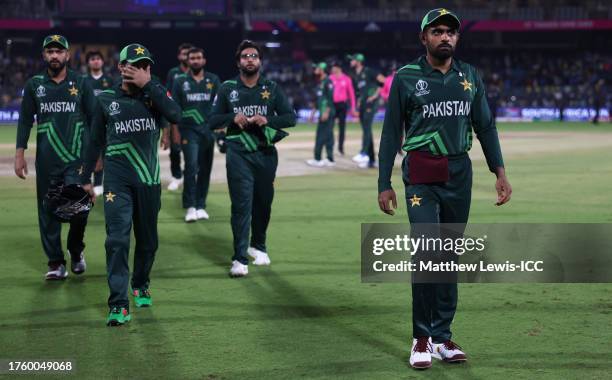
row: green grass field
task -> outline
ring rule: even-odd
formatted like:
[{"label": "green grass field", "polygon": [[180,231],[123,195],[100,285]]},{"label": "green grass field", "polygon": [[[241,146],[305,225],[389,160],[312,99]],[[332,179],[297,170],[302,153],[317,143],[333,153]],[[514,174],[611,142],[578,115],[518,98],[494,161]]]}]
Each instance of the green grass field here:
[{"label": "green grass field", "polygon": [[[376,205],[376,171],[337,172],[337,174],[278,178],[268,245],[273,264],[270,268],[250,267],[249,278],[234,280],[227,277],[232,249],[227,185],[213,184],[209,198],[211,221],[185,225],[178,193],[164,192],[159,224],[160,246],[152,276],[153,309],[132,309],[133,319],[125,329],[105,327],[107,289],[104,262],[104,225],[101,205],[94,207],[86,233],[88,272],[82,277],[71,276],[63,283],[44,283],[45,260],[38,235],[33,178],[0,177],[0,240],[3,262],[0,268],[0,294],[5,303],[0,312],[0,359],[74,359],[78,378],[290,379],[295,378],[396,379],[428,378],[433,379],[600,379],[609,377],[612,364],[611,346],[612,288],[609,284],[461,284],[459,306],[453,327],[455,339],[471,357],[466,365],[446,365],[437,361],[429,371],[416,372],[408,366],[411,337],[410,284],[361,284],[360,279],[360,222],[406,222],[406,205],[402,202],[395,218],[381,214]],[[494,208],[494,178],[480,161],[475,166],[471,222],[612,222],[612,150],[607,148],[524,156],[505,160],[515,193],[510,205]],[[592,129],[591,124],[558,125],[501,125],[501,131],[584,131]],[[14,128],[0,128],[0,144],[14,143]],[[393,182],[399,194],[404,191],[397,171]],[[11,158],[13,149],[3,149],[2,157]],[[612,127],[596,127],[609,133],[612,140]]]}]

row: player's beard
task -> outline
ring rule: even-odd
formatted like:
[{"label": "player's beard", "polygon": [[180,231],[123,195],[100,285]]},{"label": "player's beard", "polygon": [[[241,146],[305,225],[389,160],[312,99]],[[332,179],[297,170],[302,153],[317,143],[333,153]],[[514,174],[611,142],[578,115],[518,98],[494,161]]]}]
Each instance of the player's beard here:
[{"label": "player's beard", "polygon": [[249,68],[246,66],[240,66],[240,68],[239,68],[242,75],[246,77],[252,77],[258,74],[260,67],[259,65],[251,65],[255,68]]},{"label": "player's beard", "polygon": [[191,72],[195,75],[199,75],[203,69],[203,66],[191,66],[190,68]]},{"label": "player's beard", "polygon": [[47,67],[49,71],[50,71],[53,77],[57,76],[65,67],[67,62],[66,61],[62,62],[58,60],[54,60],[47,62]]},{"label": "player's beard", "polygon": [[435,58],[441,61],[444,61],[453,56],[454,51],[454,47],[452,45],[444,43],[442,43],[437,46],[429,49],[429,53]]}]

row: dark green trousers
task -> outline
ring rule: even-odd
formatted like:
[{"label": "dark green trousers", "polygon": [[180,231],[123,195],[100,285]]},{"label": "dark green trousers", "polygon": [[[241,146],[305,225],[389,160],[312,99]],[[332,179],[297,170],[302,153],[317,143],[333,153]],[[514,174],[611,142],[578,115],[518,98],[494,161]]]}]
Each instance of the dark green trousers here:
[{"label": "dark green trousers", "polygon": [[314,152],[314,156],[315,160],[321,160],[322,156],[322,151],[323,147],[325,147],[328,160],[334,162],[333,153],[334,137],[333,132],[334,118],[332,113],[327,121],[323,121],[319,120],[317,127],[315,145]]},{"label": "dark green trousers", "polygon": [[214,148],[215,140],[213,134],[207,135],[196,131],[192,129],[181,128],[182,150],[185,164],[183,175],[184,175],[183,194],[182,196],[183,208],[188,208],[193,207],[197,209],[206,209],[206,200],[208,193],[211,173],[214,155]]},{"label": "dark green trousers", "polygon": [[377,110],[377,102],[369,103],[364,101],[359,110],[359,118],[362,129],[362,144],[361,153],[368,155],[371,163],[375,162],[374,146],[373,142],[372,127],[374,117]]},{"label": "dark green trousers", "polygon": [[[61,238],[61,223],[44,205],[43,201],[47,193],[50,186],[55,183],[73,184],[80,183],[80,178],[75,167],[68,166],[63,170],[53,170],[46,168],[43,164],[39,164],[37,159],[36,168],[36,177],[37,199],[39,228],[43,249],[48,258],[48,265],[65,264],[64,253],[62,249]],[[74,218],[70,223],[70,227],[67,242],[67,247],[71,254],[78,259],[85,246],[83,239],[85,230],[87,223],[87,215]]]},{"label": "dark green trousers", "polygon": [[[449,158],[449,169],[450,179],[447,183],[410,185],[408,179],[409,168],[408,161],[409,153],[404,159],[402,166],[409,220],[415,232],[414,224],[423,223],[451,223],[466,224],[468,219],[471,200],[472,174],[471,162],[467,153]],[[456,311],[458,295],[457,283],[412,283],[412,294],[413,302],[412,309],[413,337],[432,337],[433,343],[441,343],[450,339],[452,335],[450,327]],[[418,203],[411,201],[415,196],[420,199]],[[452,233],[462,234],[462,231]]]},{"label": "dark green trousers", "polygon": [[265,252],[266,233],[271,214],[271,207],[274,195],[274,181],[278,164],[278,157],[276,148],[272,147],[252,152],[246,152],[237,143],[229,141],[226,159],[227,178],[231,201],[231,223],[233,235],[234,254],[232,259],[248,265],[247,251],[249,244],[249,233],[251,231],[250,246]]},{"label": "dark green trousers", "polygon": [[147,186],[133,186],[104,183],[104,207],[107,237],[105,242],[108,283],[110,291],[110,295],[108,301],[109,307],[123,307],[128,308],[129,304],[128,296],[129,268],[128,260],[130,247],[130,238],[132,226],[134,227],[135,246],[133,271],[131,283],[132,288],[147,289],[150,281],[149,277],[153,264],[158,244],[157,221],[161,203],[161,185]]}]

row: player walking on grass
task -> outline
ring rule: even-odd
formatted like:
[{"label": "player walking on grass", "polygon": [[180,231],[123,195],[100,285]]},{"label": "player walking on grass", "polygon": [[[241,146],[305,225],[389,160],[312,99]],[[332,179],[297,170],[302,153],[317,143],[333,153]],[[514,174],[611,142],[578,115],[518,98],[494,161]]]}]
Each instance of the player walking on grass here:
[{"label": "player walking on grass", "polygon": [[373,141],[372,128],[374,117],[377,111],[380,86],[377,78],[378,74],[372,69],[364,65],[365,58],[363,54],[355,54],[349,57],[351,61],[350,64],[354,71],[352,75],[354,83],[354,87],[357,93],[358,101],[358,114],[363,133],[361,152],[352,158],[358,164],[360,168],[374,168],[376,164]]},{"label": "player walking on grass", "polygon": [[215,135],[207,125],[212,108],[212,104],[220,85],[220,81],[217,75],[203,70],[206,63],[203,48],[192,48],[188,54],[188,61],[190,69],[187,73],[179,76],[175,79],[172,91],[173,97],[182,109],[182,116],[179,125],[183,154],[185,163],[183,195],[183,206],[186,210],[185,222],[192,222],[203,219],[210,219],[205,209],[214,155]]},{"label": "player walking on grass", "polygon": [[[100,51],[91,51],[86,54],[86,61],[89,73],[85,75],[85,81],[90,89],[93,91],[93,95],[96,96],[101,92],[111,87],[114,83],[112,78],[104,73],[103,69],[104,63],[104,57]],[[100,157],[94,172],[94,191],[96,196],[100,196],[103,192],[103,188],[102,183],[103,175],[102,158]]]},{"label": "player walking on grass", "polygon": [[[170,133],[171,137],[170,154],[170,162],[172,179],[168,186],[168,190],[175,191],[183,184],[183,174],[181,168],[181,146],[180,133],[177,124],[171,124]],[[193,45],[186,43],[182,43],[178,48],[177,58],[179,61],[179,65],[170,69],[167,75],[165,86],[170,92],[173,88],[174,80],[179,76],[188,72],[189,68],[187,54],[193,47]]]},{"label": "player walking on grass", "polygon": [[[43,249],[48,258],[47,280],[65,279],[68,275],[61,242],[61,223],[43,203],[49,189],[64,185],[80,184],[82,168],[81,149],[86,130],[86,125],[92,93],[86,86],[81,76],[66,67],[70,57],[68,41],[63,35],[50,35],[43,40],[43,57],[47,65],[45,71],[29,79],[24,88],[16,139],[15,174],[24,180],[29,171],[24,157],[35,115],[37,124],[36,179],[39,227]],[[81,274],[87,269],[83,253],[85,246],[83,239],[87,221],[87,214],[77,216],[71,219],[67,245],[71,260],[71,271],[76,274]]]},{"label": "player walking on grass", "polygon": [[[397,205],[396,195],[391,186],[391,177],[398,140],[404,131],[406,136],[403,147],[407,154],[403,161],[402,170],[409,219],[414,231],[421,223],[467,223],[471,199],[472,175],[471,163],[467,153],[472,145],[472,128],[481,143],[490,171],[496,174],[497,205],[502,205],[510,200],[512,189],[506,177],[495,122],[488,107],[484,83],[474,67],[452,57],[459,37],[460,21],[454,13],[445,9],[433,9],[426,14],[421,24],[421,41],[426,49],[426,54],[397,71],[392,83],[382,133],[379,156],[380,163],[378,185],[380,210],[392,216]],[[466,355],[451,339],[451,327],[457,304],[457,282],[432,284],[412,282],[412,299],[413,339],[410,363],[414,368],[430,368],[432,357],[449,362],[461,362],[467,359]]]},{"label": "player walking on grass", "polygon": [[[87,168],[85,175],[87,181],[100,152],[105,151],[104,164],[104,208],[107,237],[105,241],[108,282],[110,293],[108,303],[110,311],[107,321],[108,326],[122,325],[130,320],[128,294],[129,266],[128,261],[131,229],[133,225],[135,240],[134,265],[131,283],[132,293],[136,307],[148,306],[152,304],[149,288],[149,278],[158,245],[157,218],[161,205],[160,169],[159,165],[158,146],[163,117],[171,123],[177,123],[180,118],[181,109],[169,96],[165,88],[157,80],[151,80],[150,67],[154,62],[147,48],[139,44],[130,44],[121,50],[119,58],[119,70],[123,80],[112,88],[99,94],[94,111],[90,144],[86,152]],[[168,145],[168,133],[165,129],[162,145]],[[91,192],[91,185],[87,185],[86,189]]]},{"label": "player walking on grass", "polygon": [[[234,240],[234,252],[230,275],[234,277],[246,276],[248,272],[248,263],[247,252],[254,260],[253,265],[269,265],[270,261],[266,247],[266,232],[270,219],[272,202],[274,194],[274,182],[278,161],[277,151],[274,144],[289,135],[281,129],[294,126],[296,122],[295,112],[290,105],[287,98],[276,83],[261,76],[262,51],[258,45],[246,39],[240,43],[235,55],[235,59],[240,72],[239,76],[222,84],[214,104],[209,126],[213,130],[227,129],[227,149],[226,164],[228,184],[231,201],[231,223]],[[252,229],[250,244],[249,233]]]},{"label": "player walking on grass", "polygon": [[[323,62],[315,65],[314,75],[318,78],[316,109],[319,114],[314,152],[314,159],[310,159],[305,162],[309,165],[316,167],[332,167],[336,165],[333,157],[333,147],[334,143],[333,128],[335,113],[335,109],[333,99],[334,87],[326,72],[327,68],[327,64]],[[322,159],[321,154],[324,146],[326,150],[326,159]]]}]

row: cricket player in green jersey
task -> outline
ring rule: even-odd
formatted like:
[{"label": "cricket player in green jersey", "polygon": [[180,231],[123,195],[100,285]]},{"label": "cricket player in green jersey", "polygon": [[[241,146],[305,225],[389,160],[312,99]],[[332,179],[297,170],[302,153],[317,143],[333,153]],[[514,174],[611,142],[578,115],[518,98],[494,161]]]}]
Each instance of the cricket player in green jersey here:
[{"label": "cricket player in green jersey", "polygon": [[360,168],[374,168],[376,163],[372,132],[372,126],[374,118],[378,108],[378,102],[380,90],[380,84],[377,78],[379,73],[372,69],[364,65],[365,58],[363,54],[358,53],[350,56],[350,64],[353,69],[352,77],[354,86],[358,100],[358,114],[363,133],[362,138],[362,147],[360,153],[353,157],[353,161],[357,163]]},{"label": "cricket player in green jersey", "polygon": [[[228,184],[231,201],[231,223],[234,239],[234,252],[230,275],[235,278],[248,275],[248,263],[247,252],[254,260],[253,265],[269,265],[270,261],[266,247],[266,232],[270,219],[278,157],[274,144],[288,135],[282,128],[293,127],[296,122],[295,112],[289,103],[288,99],[276,83],[261,76],[262,51],[258,45],[246,39],[240,43],[235,55],[235,59],[240,72],[239,76],[222,84],[214,104],[209,126],[213,130],[227,129],[227,149],[226,164]],[[249,245],[249,231],[252,232]]]},{"label": "cricket player in green jersey", "polygon": [[[91,92],[81,76],[66,67],[70,56],[68,41],[63,35],[50,35],[43,40],[43,57],[47,65],[45,70],[27,81],[24,88],[16,139],[15,174],[24,180],[29,171],[24,157],[35,116],[37,125],[36,174],[36,183],[38,207],[38,220],[43,249],[48,259],[47,280],[65,279],[68,274],[61,243],[61,224],[44,205],[43,201],[49,189],[61,183],[68,185],[81,183],[80,173],[82,166],[81,151],[87,131],[87,119],[90,114],[89,107],[92,103]],[[71,260],[71,271],[79,275],[85,271],[86,265],[83,253],[85,246],[83,240],[87,219],[87,215],[71,219],[67,245]]]},{"label": "cricket player in green jersey", "polygon": [[[403,161],[402,170],[409,219],[413,231],[426,224],[454,223],[466,226],[471,201],[472,169],[468,153],[472,144],[472,130],[476,133],[484,152],[489,169],[497,176],[495,186],[498,195],[496,205],[502,205],[510,200],[512,189],[506,176],[497,131],[487,101],[483,80],[474,67],[453,57],[459,34],[460,23],[458,17],[447,9],[440,8],[429,11],[423,19],[421,26],[421,40],[427,53],[396,72],[392,83],[384,121],[379,154],[379,208],[392,216],[397,205],[396,195],[391,185],[391,177],[398,141],[405,131],[403,149],[407,154]],[[457,304],[457,281],[445,283],[418,283],[413,276],[412,295],[413,342],[410,363],[415,368],[430,368],[432,357],[449,362],[459,362],[467,360],[466,354],[451,339],[451,327]]]},{"label": "cricket player in green jersey", "polygon": [[[104,73],[103,69],[104,65],[104,57],[100,51],[89,51],[86,55],[86,61],[88,70],[88,74],[85,75],[85,81],[92,90],[95,97],[101,92],[111,87],[114,83],[112,77]],[[99,158],[94,174],[94,192],[96,196],[102,195],[103,191],[102,180],[103,176],[102,157]]]},{"label": "cricket player in green jersey", "polygon": [[[333,134],[333,127],[335,115],[335,108],[333,98],[334,87],[326,71],[328,65],[324,62],[315,65],[314,74],[318,79],[316,109],[319,115],[314,152],[314,159],[310,159],[305,162],[309,165],[316,167],[331,167],[335,166],[333,154],[334,137]],[[327,159],[322,159],[321,155],[324,145],[326,150]]]},{"label": "cricket player in green jersey", "polygon": [[[181,168],[181,142],[179,129],[176,124],[171,124],[170,129],[171,142],[170,149],[170,160],[172,180],[168,185],[168,190],[175,191],[183,184],[183,174]],[[171,91],[173,89],[174,81],[177,77],[188,72],[189,68],[187,57],[189,50],[193,48],[193,45],[189,43],[183,43],[178,46],[177,58],[179,62],[178,66],[172,68],[168,71],[165,84],[167,89]]]},{"label": "cricket player in green jersey", "polygon": [[[134,266],[131,281],[132,293],[136,307],[152,306],[151,295],[149,291],[150,274],[158,245],[157,221],[161,203],[160,171],[158,149],[162,119],[175,123],[179,123],[181,110],[158,80],[151,79],[151,66],[154,62],[148,49],[140,44],[133,43],[123,48],[119,56],[119,69],[122,81],[110,89],[102,92],[98,95],[91,128],[91,139],[86,154],[86,166],[85,181],[87,181],[100,153],[104,151],[104,208],[107,237],[105,242],[108,283],[111,292],[108,301],[110,312],[106,324],[110,326],[122,325],[130,320],[128,294],[129,267],[128,262],[131,229],[133,225],[135,239]],[[168,134],[165,130],[163,140],[167,146]],[[87,185],[86,190],[91,191],[91,185]]]},{"label": "cricket player in green jersey", "polygon": [[219,76],[204,70],[206,62],[203,49],[195,47],[188,52],[188,61],[190,69],[187,73],[178,76],[174,81],[172,92],[173,98],[182,108],[182,116],[179,124],[179,128],[185,165],[184,171],[183,206],[187,211],[184,219],[187,223],[210,218],[206,210],[206,202],[209,186],[214,154],[215,136],[211,129],[207,125],[212,108],[212,104],[220,86]]}]

